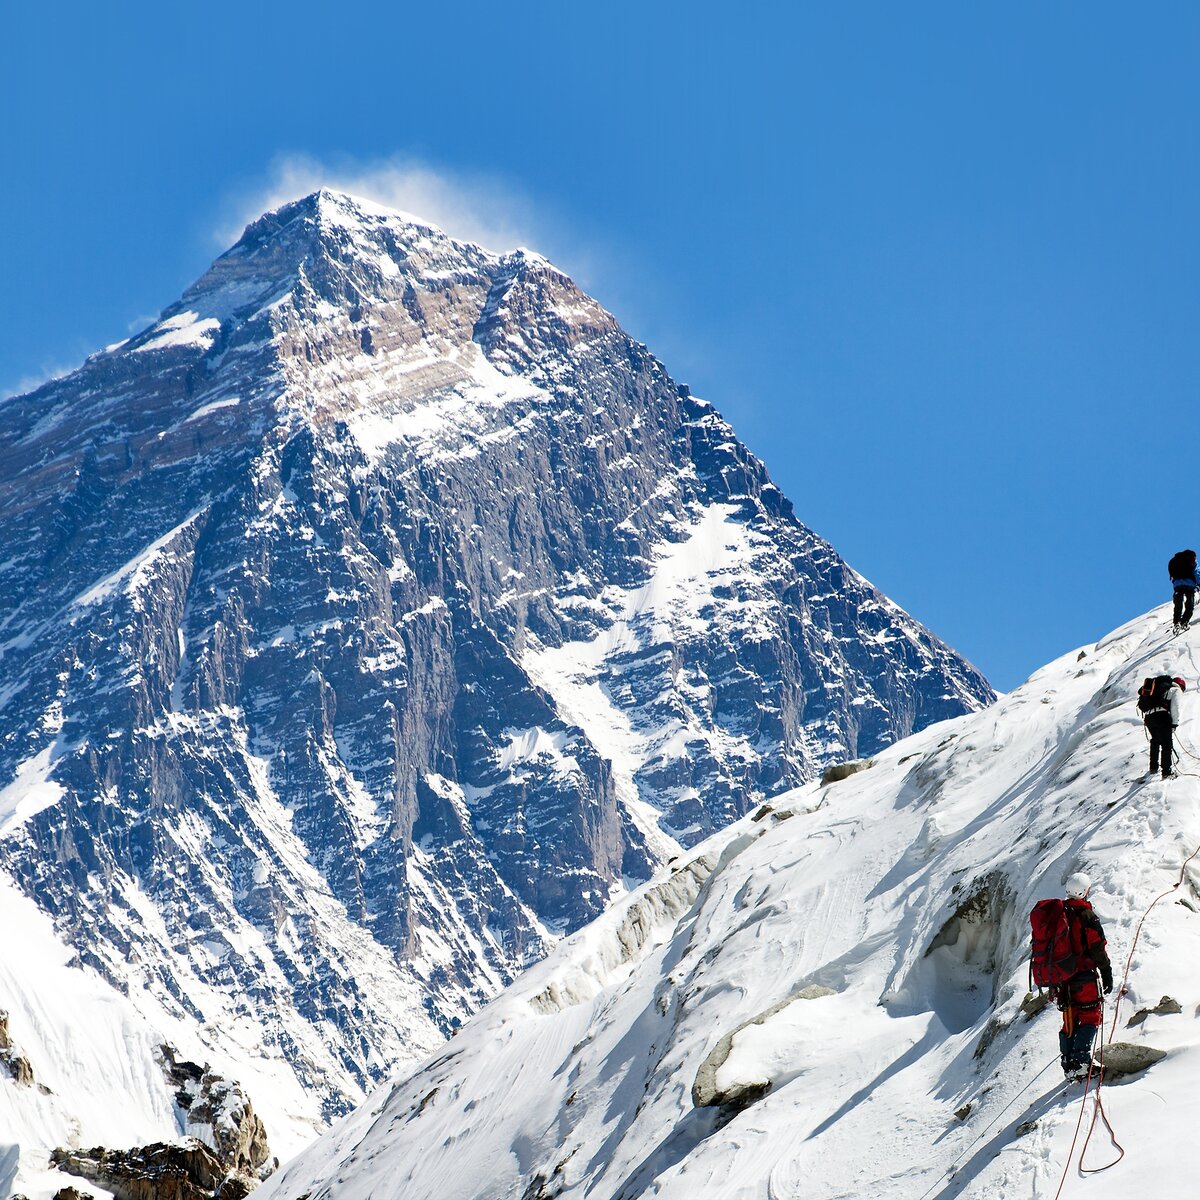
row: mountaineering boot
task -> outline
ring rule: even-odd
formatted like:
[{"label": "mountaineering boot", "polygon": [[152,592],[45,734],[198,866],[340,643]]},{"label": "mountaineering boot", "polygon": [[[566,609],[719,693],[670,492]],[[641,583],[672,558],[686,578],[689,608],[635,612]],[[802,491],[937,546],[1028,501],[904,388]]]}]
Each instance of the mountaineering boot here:
[{"label": "mountaineering boot", "polygon": [[1173,770],[1168,770],[1163,772],[1161,777],[1163,780],[1174,779],[1178,777],[1177,773]]}]

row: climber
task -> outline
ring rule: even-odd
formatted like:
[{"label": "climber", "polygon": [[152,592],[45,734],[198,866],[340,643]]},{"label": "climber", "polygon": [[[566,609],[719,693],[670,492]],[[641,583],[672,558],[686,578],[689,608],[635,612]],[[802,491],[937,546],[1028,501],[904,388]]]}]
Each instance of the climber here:
[{"label": "climber", "polygon": [[1180,718],[1180,698],[1187,685],[1182,678],[1160,675],[1156,677],[1147,677],[1139,690],[1137,704],[1150,739],[1149,778],[1158,772],[1161,758],[1161,774],[1164,779],[1174,778],[1173,731],[1177,728]]},{"label": "climber", "polygon": [[1174,554],[1167,564],[1173,587],[1173,629],[1175,633],[1180,633],[1188,629],[1193,613],[1196,589],[1200,584],[1200,573],[1197,566],[1196,550],[1185,550]]},{"label": "climber", "polygon": [[1056,989],[1058,1006],[1063,1013],[1063,1025],[1059,1037],[1062,1067],[1067,1078],[1082,1078],[1089,1073],[1092,1046],[1096,1031],[1103,1021],[1103,1003],[1098,984],[1102,986],[1104,994],[1111,992],[1113,985],[1112,969],[1106,950],[1106,940],[1102,926],[1087,898],[1092,883],[1083,873],[1075,873],[1066,879],[1064,908],[1072,942],[1076,947],[1076,961],[1085,965]]}]

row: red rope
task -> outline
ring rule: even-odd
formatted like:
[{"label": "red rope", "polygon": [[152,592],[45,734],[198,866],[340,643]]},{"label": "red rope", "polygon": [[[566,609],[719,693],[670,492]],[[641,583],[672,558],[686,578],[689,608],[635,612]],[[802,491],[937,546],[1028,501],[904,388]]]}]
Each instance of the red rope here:
[{"label": "red rope", "polygon": [[[1092,1119],[1080,1153],[1078,1168],[1081,1174],[1092,1174],[1099,1173],[1116,1165],[1125,1157],[1125,1149],[1116,1138],[1115,1133],[1104,1109],[1101,1093],[1104,1073],[1103,1065],[1104,1033],[1103,1023],[1099,1029],[1100,1039],[1099,1067]],[[1098,1117],[1102,1118],[1112,1145],[1117,1151],[1117,1157],[1110,1162],[1100,1167],[1088,1168],[1084,1166],[1084,1161]],[[1119,993],[1114,1008],[1114,1030],[1117,1011],[1121,1002]],[[1111,1032],[1108,1040],[1111,1044]]]},{"label": "red rope", "polygon": [[1093,1065],[1089,1062],[1089,1069],[1075,1129],[1067,1159],[1064,1165],[1062,1176],[1055,1194],[1055,1200],[1059,1200],[1063,1188],[1065,1184],[1069,1168],[1078,1138],[1085,1110],[1087,1096],[1091,1080]]},{"label": "red rope", "polygon": [[1115,1035],[1122,998],[1127,994],[1127,982],[1134,954],[1144,924],[1150,913],[1159,902],[1181,887],[1186,877],[1186,870],[1191,861],[1200,854],[1200,844],[1182,863],[1178,880],[1169,888],[1154,899],[1144,912],[1136,928],[1125,967],[1123,978],[1114,1006],[1112,1026],[1109,1037],[1110,1042]]}]

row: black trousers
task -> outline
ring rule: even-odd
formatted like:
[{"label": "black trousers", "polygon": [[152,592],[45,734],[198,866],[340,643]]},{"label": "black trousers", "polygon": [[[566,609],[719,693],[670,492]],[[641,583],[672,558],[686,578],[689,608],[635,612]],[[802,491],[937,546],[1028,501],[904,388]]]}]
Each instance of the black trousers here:
[{"label": "black trousers", "polygon": [[1193,614],[1196,588],[1192,587],[1179,587],[1174,590],[1174,597],[1173,620],[1175,624],[1185,624],[1190,622]]},{"label": "black trousers", "polygon": [[1162,774],[1166,775],[1171,770],[1173,762],[1172,726],[1170,712],[1152,712],[1145,717],[1145,724],[1150,736],[1150,772],[1157,772],[1161,761]]},{"label": "black trousers", "polygon": [[1093,1043],[1097,1030],[1096,1026],[1076,1023],[1070,1034],[1062,1029],[1059,1036],[1061,1063],[1065,1071],[1088,1067]]}]

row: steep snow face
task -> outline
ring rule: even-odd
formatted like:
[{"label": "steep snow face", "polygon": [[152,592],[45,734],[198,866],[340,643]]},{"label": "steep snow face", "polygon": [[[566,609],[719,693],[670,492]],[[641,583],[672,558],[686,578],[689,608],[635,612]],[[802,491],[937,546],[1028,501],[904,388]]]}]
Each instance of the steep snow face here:
[{"label": "steep snow face", "polygon": [[263,217],[147,330],[89,360],[78,373],[0,406],[0,868],[55,921],[60,938],[147,1016],[191,1023],[206,1056],[294,1082],[253,1099],[273,1137],[343,1114],[401,1061],[422,1057],[515,976],[675,854],[836,759],[875,752],[914,728],[988,704],[993,693],[976,671],[854,573],[808,529],[712,406],[695,398],[563,273],[528,251],[499,256],[354,198],[322,191]]},{"label": "steep snow face", "polygon": [[[1200,780],[1190,696],[1185,700],[1183,776],[1168,783],[1143,779],[1147,752],[1133,698],[1143,675],[1167,671],[1195,679],[1200,661],[1190,640],[1169,638],[1162,609],[1046,667],[988,711],[930,728],[880,753],[873,768],[832,786],[802,786],[727,829],[568,941],[467,1025],[441,1054],[385,1091],[299,1158],[269,1186],[263,1200],[318,1195],[333,1200],[499,1200],[503,1197],[722,1200],[789,1197],[978,1198],[1054,1197],[1067,1159],[1083,1088],[1062,1089],[1055,1009],[1026,1016],[1028,911],[1039,897],[1059,895],[1066,875],[1086,870],[1120,982],[1140,915],[1173,884],[1200,839]],[[1104,1087],[1105,1108],[1127,1155],[1119,1165],[1082,1183],[1071,1171],[1065,1190],[1107,1200],[1194,1192],[1194,1166],[1182,1148],[1200,1113],[1194,1080],[1200,1049],[1194,1015],[1200,996],[1200,867],[1196,859],[1183,886],[1153,909],[1134,952],[1116,1038],[1167,1051],[1149,1073]],[[1085,1165],[1096,1168],[1116,1157],[1101,1122],[1092,1136]],[[1183,1012],[1127,1021],[1166,994],[1178,999]]]}]

